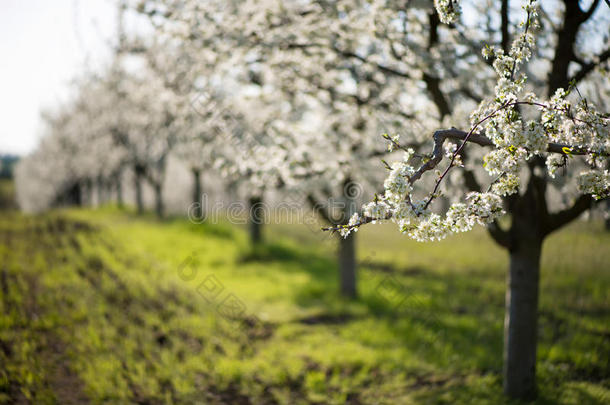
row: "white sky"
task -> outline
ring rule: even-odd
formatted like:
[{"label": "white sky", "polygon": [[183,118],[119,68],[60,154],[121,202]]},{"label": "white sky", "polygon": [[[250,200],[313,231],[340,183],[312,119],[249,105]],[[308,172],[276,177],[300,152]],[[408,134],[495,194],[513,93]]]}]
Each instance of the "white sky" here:
[{"label": "white sky", "polygon": [[24,154],[33,150],[39,137],[41,127],[40,112],[42,108],[54,108],[70,94],[70,81],[85,68],[85,60],[91,69],[108,61],[110,54],[109,45],[116,33],[116,0],[0,0],[0,153]]}]

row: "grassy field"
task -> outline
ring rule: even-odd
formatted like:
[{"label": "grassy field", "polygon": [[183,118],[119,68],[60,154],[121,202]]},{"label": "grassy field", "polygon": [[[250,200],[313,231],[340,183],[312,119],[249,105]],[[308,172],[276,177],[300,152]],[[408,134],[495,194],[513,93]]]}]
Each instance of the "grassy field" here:
[{"label": "grassy field", "polygon": [[[501,394],[501,362],[504,294],[507,257],[481,230],[437,244],[419,244],[397,236],[393,228],[371,226],[358,232],[360,270],[360,299],[349,301],[337,297],[336,265],[333,259],[334,242],[301,226],[274,225],[267,228],[268,243],[252,251],[241,228],[227,224],[195,225],[179,218],[162,222],[109,208],[98,211],[82,210],[59,211],[39,216],[26,216],[13,212],[0,213],[0,309],[0,403],[274,404],[498,404],[507,403]],[[541,404],[605,404],[610,398],[610,234],[601,230],[601,224],[579,223],[553,236],[545,243],[542,270],[538,370]]]}]

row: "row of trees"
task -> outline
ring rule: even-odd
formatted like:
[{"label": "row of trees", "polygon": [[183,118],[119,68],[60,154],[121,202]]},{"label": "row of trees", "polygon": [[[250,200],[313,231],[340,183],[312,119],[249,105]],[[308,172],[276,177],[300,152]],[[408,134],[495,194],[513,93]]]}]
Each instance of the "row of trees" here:
[{"label": "row of trees", "polygon": [[[357,296],[355,231],[364,224],[389,220],[396,222],[402,232],[417,240],[435,240],[482,223],[510,255],[505,342],[505,391],[512,397],[534,396],[538,287],[541,247],[546,236],[576,218],[609,193],[608,154],[610,150],[608,115],[595,110],[607,111],[609,88],[607,74],[609,9],[599,0],[590,1],[585,7],[572,0],[550,1],[541,9],[534,1],[473,1],[460,5],[456,0],[414,1],[373,0],[313,1],[140,0],[120,5],[150,22],[154,35],[139,37],[120,30],[116,56],[109,68],[80,79],[76,99],[47,118],[49,134],[18,169],[18,192],[23,207],[41,210],[61,198],[79,201],[80,191],[93,183],[112,184],[121,198],[120,172],[132,170],[138,211],[143,209],[141,185],[146,180],[155,190],[157,214],[163,215],[163,184],[169,154],[177,155],[192,171],[194,199],[201,198],[201,173],[213,172],[232,187],[238,187],[255,208],[271,190],[279,190],[309,205],[340,236],[338,253],[341,293]],[[357,184],[362,186],[372,201],[359,210]],[[253,218],[252,240],[260,239],[260,218]],[[402,154],[402,160],[389,164],[382,160],[388,153]],[[503,227],[497,220],[505,211],[511,215]]]}]

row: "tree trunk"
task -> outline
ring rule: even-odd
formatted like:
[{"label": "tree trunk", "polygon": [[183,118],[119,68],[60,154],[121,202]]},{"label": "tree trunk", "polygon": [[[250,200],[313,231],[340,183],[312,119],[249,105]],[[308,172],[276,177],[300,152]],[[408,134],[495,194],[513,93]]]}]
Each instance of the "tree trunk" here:
[{"label": "tree trunk", "polygon": [[263,239],[262,234],[262,227],[264,220],[264,206],[262,201],[262,197],[251,197],[249,200],[250,209],[249,210],[249,219],[250,235],[251,243],[254,245],[261,243]]},{"label": "tree trunk", "polygon": [[68,205],[82,206],[82,188],[80,183],[77,182],[68,190],[67,195]]},{"label": "tree trunk", "polygon": [[98,177],[96,182],[97,196],[97,205],[98,207],[102,205],[103,204],[104,196],[103,198],[104,188],[103,182],[101,178],[102,177]]},{"label": "tree trunk", "polygon": [[111,201],[112,197],[112,182],[109,180],[107,180],[104,184],[104,201],[107,202]]},{"label": "tree trunk", "polygon": [[164,216],[164,207],[162,189],[162,185],[161,183],[157,183],[153,185],[153,186],[155,194],[155,211],[158,218],[163,218]]},{"label": "tree trunk", "polygon": [[[355,298],[357,295],[357,279],[355,235],[354,231],[346,238],[340,237],[338,253],[340,293],[344,296],[350,298]],[[359,186],[348,177],[344,180],[342,198],[345,205],[343,212],[342,222],[347,224],[350,218],[357,210],[357,201],[360,191]]]},{"label": "tree trunk", "polygon": [[507,278],[506,309],[504,331],[504,393],[512,398],[525,399],[533,399],[536,395],[536,369],[537,323],[540,268],[540,260],[542,248],[542,239],[532,224],[536,220],[528,221],[523,218],[514,218],[511,232],[512,236],[511,241],[509,273]]},{"label": "tree trunk", "polygon": [[193,183],[193,204],[195,208],[194,213],[195,217],[199,220],[203,218],[202,196],[201,173],[200,169],[192,169],[194,185]]},{"label": "tree trunk", "polygon": [[142,187],[143,170],[139,167],[136,167],[134,171],[134,184],[136,204],[137,208],[137,212],[139,215],[143,214],[144,210]]},{"label": "tree trunk", "polygon": [[340,237],[338,254],[340,285],[340,291],[343,296],[351,298],[355,298],[357,295],[356,280],[356,268],[355,245],[355,233],[351,233],[347,238]]},{"label": "tree trunk", "polygon": [[85,182],[85,194],[86,204],[89,206],[93,206],[93,196],[92,183],[91,179],[87,179]]},{"label": "tree trunk", "polygon": [[605,229],[606,231],[610,231],[610,200],[609,198],[606,202],[606,209],[605,216],[606,214],[605,221]]},{"label": "tree trunk", "polygon": [[116,178],[116,182],[115,187],[116,185],[116,190],[117,204],[119,208],[123,208],[124,203],[123,196],[122,181],[122,177],[120,173],[118,173]]}]

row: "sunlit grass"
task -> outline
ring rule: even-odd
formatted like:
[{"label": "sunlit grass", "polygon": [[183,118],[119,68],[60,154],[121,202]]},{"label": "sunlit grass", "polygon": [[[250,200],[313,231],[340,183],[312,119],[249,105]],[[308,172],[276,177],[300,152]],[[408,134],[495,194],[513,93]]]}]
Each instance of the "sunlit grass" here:
[{"label": "sunlit grass", "polygon": [[[99,211],[75,210],[35,217],[8,214],[1,217],[2,253],[8,289],[3,296],[0,341],[12,350],[0,355],[7,366],[0,379],[0,398],[16,389],[41,401],[52,401],[54,393],[46,363],[56,361],[35,353],[49,352],[49,339],[58,337],[85,393],[93,402],[249,403],[501,403],[501,358],[505,279],[508,256],[480,230],[436,244],[419,244],[398,236],[393,227],[371,226],[358,232],[360,270],[359,299],[347,300],[339,298],[333,240],[305,226],[270,225],[265,228],[268,243],[252,249],[242,228],[227,223],[196,225],[181,219],[156,220],[109,207]],[[608,394],[610,274],[607,267],[610,237],[596,224],[578,224],[553,236],[545,243],[542,269],[539,359],[540,403],[603,403]],[[238,312],[227,316],[226,302],[237,304]]]}]

